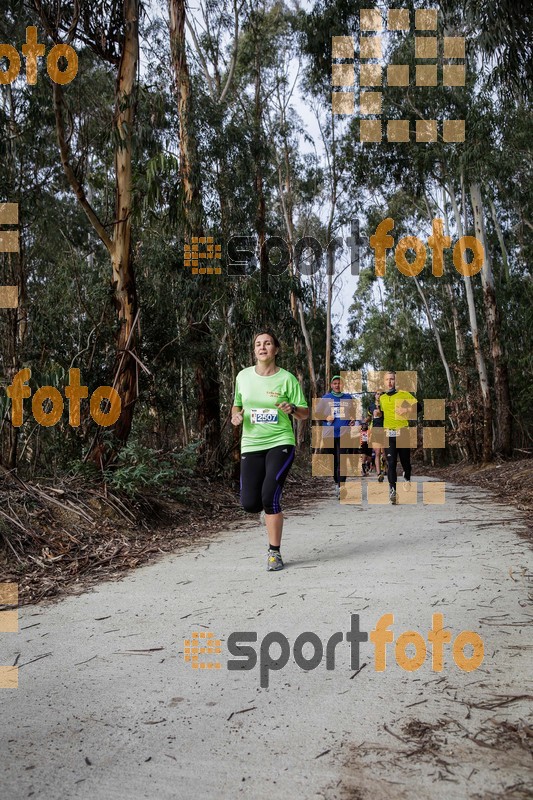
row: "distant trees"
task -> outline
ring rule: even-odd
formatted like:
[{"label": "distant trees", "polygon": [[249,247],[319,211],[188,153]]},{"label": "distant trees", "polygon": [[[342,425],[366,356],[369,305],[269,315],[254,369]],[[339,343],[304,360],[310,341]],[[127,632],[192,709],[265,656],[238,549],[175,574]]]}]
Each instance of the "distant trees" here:
[{"label": "distant trees", "polygon": [[[202,470],[215,475],[233,468],[238,434],[227,424],[236,372],[251,362],[250,337],[259,326],[273,325],[284,342],[283,364],[300,377],[309,398],[325,388],[333,361],[353,369],[390,366],[418,370],[425,396],[450,396],[450,437],[458,456],[481,460],[527,447],[531,416],[526,376],[531,371],[528,316],[531,308],[531,198],[522,176],[530,170],[529,126],[519,88],[527,65],[517,46],[519,27],[513,10],[491,30],[488,11],[475,3],[443,5],[444,25],[470,42],[468,86],[405,90],[384,91],[384,116],[437,117],[466,118],[467,140],[464,144],[360,144],[356,118],[343,122],[331,118],[331,36],[358,33],[358,7],[344,0],[321,1],[308,11],[277,0],[211,0],[192,9],[180,0],[167,0],[145,14],[140,0],[82,3],[35,0],[35,11],[15,0],[6,0],[1,23],[3,41],[22,42],[26,25],[37,24],[41,39],[69,42],[79,54],[79,75],[67,86],[53,85],[45,73],[34,87],[20,81],[0,88],[0,200],[19,203],[21,253],[0,255],[2,283],[19,285],[19,309],[0,311],[0,364],[5,382],[22,366],[31,365],[34,385],[63,386],[70,366],[78,367],[91,393],[99,385],[112,383],[121,396],[122,414],[112,431],[96,428],[86,408],[76,430],[61,422],[48,430],[34,424],[29,414],[21,429],[11,427],[7,397],[1,395],[1,463],[31,475],[58,474],[86,459],[101,467],[113,462],[124,443],[158,452],[192,446]],[[432,278],[429,267],[414,281],[391,268],[379,282],[365,260],[350,312],[348,341],[340,344],[331,309],[338,281],[331,272],[336,236],[353,219],[361,219],[363,240],[386,215],[395,218],[395,237],[427,230],[433,218],[441,218],[447,236],[477,235],[487,254],[483,274],[464,279],[456,273],[447,250],[443,278]],[[199,265],[222,267],[222,274],[193,274],[183,261],[184,246],[209,236],[222,246],[223,261],[202,260]],[[328,258],[319,274],[304,278],[296,268],[295,241],[308,234],[320,239]],[[226,245],[233,235],[247,236],[254,256],[237,276],[228,274]],[[322,134],[314,143],[299,115],[298,91],[318,118]],[[409,37],[399,37],[390,59],[412,59]],[[286,270],[277,269],[280,252],[269,245],[277,235],[287,242]],[[489,71],[492,52],[509,63],[509,73]]]},{"label": "distant trees", "polygon": [[[127,441],[131,430],[134,407],[138,394],[138,364],[136,353],[138,306],[132,253],[133,155],[139,49],[139,17],[142,9],[139,0],[119,0],[72,7],[70,20],[57,12],[56,3],[36,0],[35,5],[45,29],[54,42],[71,41],[75,36],[94,52],[100,61],[113,66],[115,84],[111,122],[113,135],[114,181],[114,218],[111,225],[104,224],[88,196],[91,192],[84,184],[81,171],[73,165],[73,158],[89,160],[88,142],[77,136],[76,122],[61,85],[54,82],[52,87],[57,139],[61,161],[67,180],[92,227],[109,254],[112,273],[113,299],[119,323],[116,346],[116,357],[113,384],[121,399],[122,412],[112,430],[119,446]],[[116,455],[116,448],[105,447],[101,437],[96,436],[89,455],[97,464],[106,463]],[[72,154],[71,141],[77,143],[79,152]]]}]

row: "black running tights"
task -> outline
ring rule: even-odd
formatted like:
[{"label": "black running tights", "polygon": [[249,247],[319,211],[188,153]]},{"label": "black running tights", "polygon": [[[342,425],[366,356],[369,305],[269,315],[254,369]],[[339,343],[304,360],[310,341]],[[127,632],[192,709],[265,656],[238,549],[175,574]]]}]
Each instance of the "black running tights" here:
[{"label": "black running tights", "polygon": [[389,446],[385,450],[388,468],[387,478],[390,486],[396,489],[397,475],[397,455],[399,456],[402,467],[404,471],[404,476],[406,480],[410,480],[411,474],[410,448],[398,448],[396,445],[396,437],[389,437]]},{"label": "black running tights", "polygon": [[294,459],[295,447],[290,445],[281,445],[265,450],[244,453],[241,457],[241,503],[244,510],[251,513],[258,513],[264,510],[266,514],[276,514],[281,512],[281,496],[284,483]]}]

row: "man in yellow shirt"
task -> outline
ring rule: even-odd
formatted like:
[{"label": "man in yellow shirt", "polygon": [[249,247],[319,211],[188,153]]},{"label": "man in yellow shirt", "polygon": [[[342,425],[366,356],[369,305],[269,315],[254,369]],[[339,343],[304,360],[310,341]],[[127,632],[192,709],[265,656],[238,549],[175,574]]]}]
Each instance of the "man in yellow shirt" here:
[{"label": "man in yellow shirt", "polygon": [[383,425],[388,442],[385,450],[388,468],[387,474],[389,485],[389,496],[391,504],[396,504],[397,498],[396,490],[397,472],[396,467],[398,454],[404,471],[404,479],[410,485],[411,470],[410,451],[408,447],[397,446],[397,440],[402,429],[409,426],[408,420],[416,415],[413,407],[420,411],[421,405],[412,394],[406,391],[396,389],[396,371],[388,371],[385,375],[385,392],[379,397],[379,406],[383,414]]}]

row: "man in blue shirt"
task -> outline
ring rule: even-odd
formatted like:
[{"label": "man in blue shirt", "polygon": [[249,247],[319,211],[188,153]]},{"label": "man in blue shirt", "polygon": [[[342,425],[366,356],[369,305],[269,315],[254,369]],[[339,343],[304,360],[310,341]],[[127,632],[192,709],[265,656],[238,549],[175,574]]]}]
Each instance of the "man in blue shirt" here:
[{"label": "man in blue shirt", "polygon": [[326,418],[322,422],[323,429],[322,436],[324,446],[321,450],[322,453],[333,454],[334,460],[334,479],[337,497],[340,497],[340,484],[346,482],[346,476],[340,475],[340,454],[353,454],[353,448],[341,447],[341,432],[343,427],[355,425],[355,420],[351,416],[352,409],[351,407],[354,399],[353,395],[342,392],[342,378],[338,375],[334,375],[331,381],[331,391],[325,394],[320,401],[319,408]]}]

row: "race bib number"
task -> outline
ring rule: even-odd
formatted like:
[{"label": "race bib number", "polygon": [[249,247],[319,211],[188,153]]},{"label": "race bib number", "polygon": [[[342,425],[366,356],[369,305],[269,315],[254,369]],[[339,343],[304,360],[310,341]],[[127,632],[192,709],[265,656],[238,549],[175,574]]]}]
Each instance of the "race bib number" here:
[{"label": "race bib number", "polygon": [[387,429],[386,433],[388,437],[395,438],[399,435],[399,430],[393,429]]},{"label": "race bib number", "polygon": [[251,409],[251,424],[278,424],[278,409],[268,409]]},{"label": "race bib number", "polygon": [[361,431],[361,442],[366,443],[368,443],[368,431]]}]

